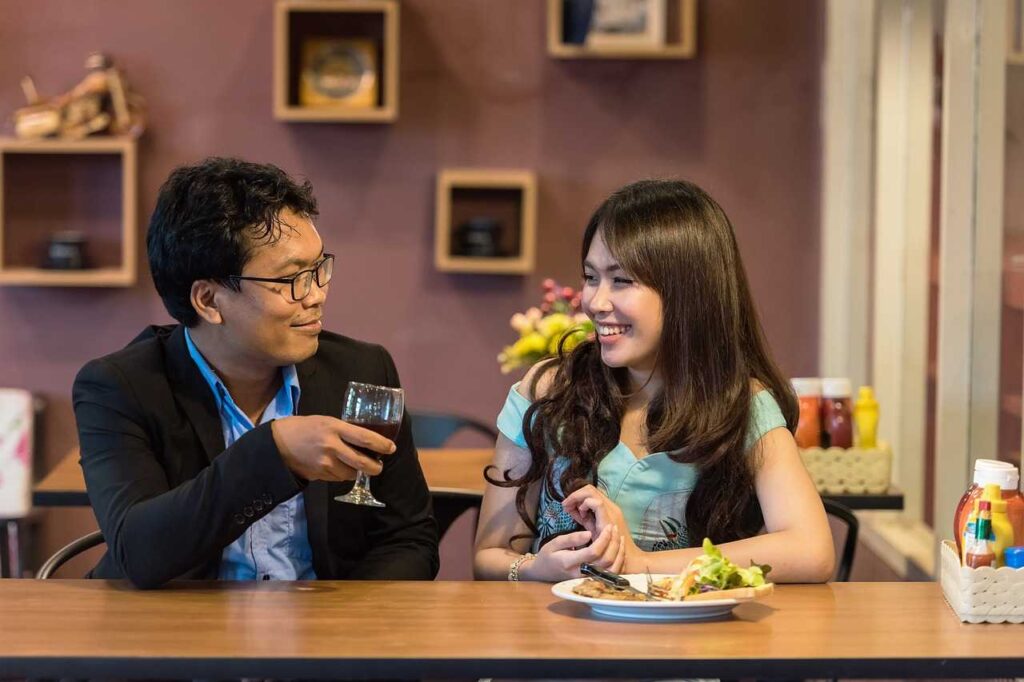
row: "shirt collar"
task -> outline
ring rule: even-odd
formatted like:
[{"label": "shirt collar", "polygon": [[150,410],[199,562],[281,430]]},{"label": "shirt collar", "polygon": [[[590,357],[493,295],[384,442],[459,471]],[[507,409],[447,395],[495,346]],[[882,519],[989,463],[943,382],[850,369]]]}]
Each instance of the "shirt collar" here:
[{"label": "shirt collar", "polygon": [[[218,412],[223,412],[225,405],[225,400],[230,401],[232,407],[237,408],[225,385],[195,345],[187,326],[184,332],[187,347],[189,354],[213,393],[217,404]],[[296,415],[301,392],[296,368],[293,364],[282,367],[282,387],[275,396],[274,400],[276,404],[280,415]]]}]

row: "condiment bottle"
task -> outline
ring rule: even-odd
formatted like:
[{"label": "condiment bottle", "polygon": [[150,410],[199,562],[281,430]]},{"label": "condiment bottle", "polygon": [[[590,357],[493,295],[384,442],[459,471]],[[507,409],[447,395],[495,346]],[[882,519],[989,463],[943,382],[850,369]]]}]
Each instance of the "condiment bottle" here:
[{"label": "condiment bottle", "polygon": [[973,504],[965,526],[961,535],[956,538],[959,553],[962,563],[966,564],[966,558],[967,550],[971,543],[975,535],[977,525],[979,500],[976,500]]},{"label": "condiment bottle", "polygon": [[816,378],[793,378],[791,381],[799,402],[799,415],[797,428],[794,435],[798,446],[802,448],[817,447],[821,445],[821,420],[820,416],[821,402],[821,380]]},{"label": "condiment bottle", "polygon": [[823,446],[829,447],[850,448],[853,444],[853,437],[850,395],[851,391],[849,378],[824,378],[822,382],[823,405],[822,414],[823,442]]},{"label": "condiment bottle", "polygon": [[982,501],[990,501],[991,507],[992,549],[996,556],[996,566],[1002,566],[1004,562],[1004,550],[1014,544],[1013,530],[1007,515],[1007,502],[1001,498],[1001,492],[997,484],[990,484],[985,486]]},{"label": "condiment bottle", "polygon": [[861,386],[858,397],[854,405],[853,416],[856,429],[856,444],[858,448],[877,448],[877,429],[879,417],[879,405],[870,386]]},{"label": "condiment bottle", "polygon": [[981,500],[979,504],[979,512],[975,536],[967,549],[965,564],[972,568],[978,568],[986,566],[996,567],[996,556],[991,546],[989,538],[991,531],[991,509],[989,501]]},{"label": "condiment bottle", "polygon": [[1019,481],[1019,473],[1016,467],[1009,463],[996,460],[979,459],[975,462],[973,482],[962,497],[957,507],[954,518],[954,537],[957,543],[957,551],[962,557],[964,553],[963,537],[968,518],[976,500],[982,499],[983,489],[986,484],[995,483],[999,485],[1002,499],[1007,502],[1007,516],[1013,530],[1014,538],[1013,545],[1024,545],[1024,498],[1018,489]]}]

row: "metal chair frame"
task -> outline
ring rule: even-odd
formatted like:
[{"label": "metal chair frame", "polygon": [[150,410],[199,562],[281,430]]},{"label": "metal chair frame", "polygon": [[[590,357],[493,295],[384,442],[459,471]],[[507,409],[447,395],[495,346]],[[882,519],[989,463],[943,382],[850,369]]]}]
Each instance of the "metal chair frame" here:
[{"label": "metal chair frame", "polygon": [[89,549],[104,543],[105,541],[101,531],[96,530],[72,541],[60,549],[43,563],[36,575],[36,579],[50,579],[57,570],[75,556]]}]

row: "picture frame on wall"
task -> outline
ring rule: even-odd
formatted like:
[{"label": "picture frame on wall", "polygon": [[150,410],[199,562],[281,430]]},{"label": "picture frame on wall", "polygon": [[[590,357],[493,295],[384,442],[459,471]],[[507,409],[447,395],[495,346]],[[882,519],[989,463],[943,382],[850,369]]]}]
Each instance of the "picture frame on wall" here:
[{"label": "picture frame on wall", "polygon": [[300,106],[313,107],[369,108],[378,106],[380,80],[379,75],[378,46],[373,39],[356,38],[310,37],[302,42],[301,57],[301,73],[298,97]]},{"label": "picture frame on wall", "polygon": [[666,0],[594,0],[593,16],[586,40],[586,46],[594,48],[653,48],[666,45]]}]

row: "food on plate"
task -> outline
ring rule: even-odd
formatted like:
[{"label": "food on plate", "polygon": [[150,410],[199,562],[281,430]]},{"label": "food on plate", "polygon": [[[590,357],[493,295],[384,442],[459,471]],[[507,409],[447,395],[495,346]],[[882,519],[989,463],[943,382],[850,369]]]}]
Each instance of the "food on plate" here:
[{"label": "food on plate", "polygon": [[678,575],[654,581],[649,587],[649,591],[655,596],[673,600],[680,600],[711,592],[743,588],[756,588],[768,584],[765,578],[772,567],[754,564],[747,568],[742,568],[731,561],[706,537],[703,542],[704,554],[696,558]]},{"label": "food on plate", "polygon": [[709,539],[705,538],[703,545],[704,553],[696,558],[678,575],[665,577],[654,580],[648,579],[647,596],[606,584],[592,578],[582,581],[572,589],[576,594],[597,598],[630,601],[660,600],[676,601],[717,599],[722,598],[751,599],[765,596],[773,592],[773,585],[765,580],[771,566],[753,564],[747,568],[742,568],[730,561]]},{"label": "food on plate", "polygon": [[621,588],[608,585],[592,578],[588,578],[572,588],[574,593],[587,597],[620,601],[648,601],[651,599],[644,594],[632,592]]}]

